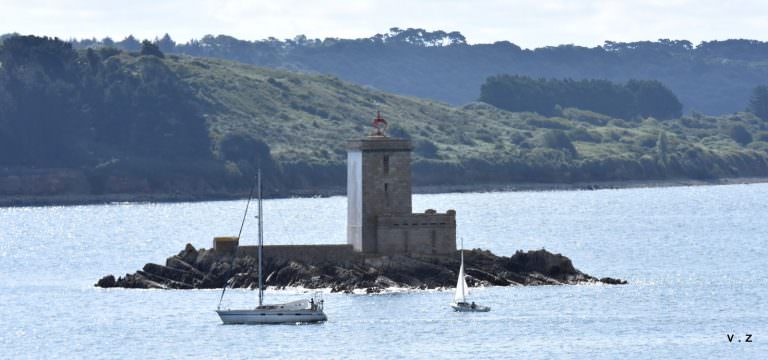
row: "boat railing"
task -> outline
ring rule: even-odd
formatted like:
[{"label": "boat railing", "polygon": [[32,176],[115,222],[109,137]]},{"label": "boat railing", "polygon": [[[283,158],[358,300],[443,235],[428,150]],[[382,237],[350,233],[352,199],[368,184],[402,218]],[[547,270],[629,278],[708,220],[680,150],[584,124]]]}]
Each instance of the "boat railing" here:
[{"label": "boat railing", "polygon": [[311,300],[311,310],[316,311],[323,311],[324,299],[323,301],[322,293],[318,292],[315,292],[312,297]]}]

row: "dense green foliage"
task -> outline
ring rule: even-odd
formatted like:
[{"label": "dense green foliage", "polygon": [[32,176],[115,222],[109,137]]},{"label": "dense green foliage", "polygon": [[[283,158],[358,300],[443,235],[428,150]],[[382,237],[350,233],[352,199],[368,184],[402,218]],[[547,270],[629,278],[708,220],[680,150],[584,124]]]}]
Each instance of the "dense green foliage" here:
[{"label": "dense green foliage", "polygon": [[751,97],[748,108],[747,110],[751,112],[762,119],[768,121],[768,86],[763,85],[755,88]]},{"label": "dense green foliage", "polygon": [[733,140],[742,145],[746,145],[752,142],[753,138],[750,132],[741,124],[738,124],[731,127],[730,131],[730,135]]},{"label": "dense green foliage", "polygon": [[6,39],[0,49],[0,92],[4,106],[0,107],[0,142],[2,163],[37,164],[51,166],[94,164],[117,157],[204,158],[210,157],[207,129],[190,90],[164,62],[154,56],[134,57],[130,63],[124,63],[116,57],[120,53],[110,49],[99,51],[90,50],[78,53],[67,43],[54,39],[25,36]]},{"label": "dense green foliage", "polygon": [[164,58],[164,55],[159,48],[159,46],[147,40],[143,40],[140,54],[143,55],[150,55],[162,58]]},{"label": "dense green foliage", "polygon": [[682,106],[675,95],[667,88],[657,81],[649,81],[631,80],[622,85],[603,80],[535,79],[526,76],[500,75],[488,78],[481,88],[480,100],[506,110],[517,112],[529,111],[551,116],[557,115],[562,107],[574,107],[612,116],[627,119],[642,117],[654,117],[660,119],[676,118],[681,116]]},{"label": "dense green foliage", "polygon": [[[602,79],[623,83],[630,79],[657,80],[669,87],[680,99],[686,112],[693,111],[709,114],[724,114],[743,110],[752,89],[756,86],[768,83],[768,43],[751,40],[731,40],[703,42],[696,46],[687,41],[670,40],[646,41],[626,43],[606,41],[604,45],[591,48],[569,45],[554,46],[528,50],[506,41],[489,44],[469,45],[461,33],[392,28],[388,33],[360,39],[309,39],[303,36],[282,40],[272,38],[258,41],[244,41],[225,35],[209,36],[178,45],[167,35],[157,41],[162,51],[225,59],[263,66],[334,75],[344,80],[390,92],[439,100],[460,106],[478,98],[480,87],[487,78],[499,74],[514,74],[540,78]],[[108,39],[79,41],[75,47],[115,46],[130,51],[138,51],[140,44],[134,37],[117,42]]]},{"label": "dense green foliage", "polygon": [[414,141],[414,183],[423,185],[528,182],[563,182],[684,178],[706,178],[768,175],[768,124],[749,112],[719,117],[696,115],[661,121],[651,118],[626,120],[566,106],[550,117],[530,112],[508,112],[484,103],[474,103],[458,108],[431,101],[394,95],[343,82],[337,78],[256,67],[229,61],[171,55],[141,55],[141,44],[131,53],[108,48],[77,51],[59,40],[32,37],[6,38],[0,50],[0,191],[15,191],[2,176],[23,174],[30,169],[69,168],[83,173],[88,183],[87,192],[162,192],[219,193],[223,191],[247,191],[257,166],[265,168],[268,192],[313,191],[325,187],[341,187],[345,181],[345,141],[369,133],[372,118],[379,109],[391,125],[391,133]]},{"label": "dense green foliage", "polygon": [[54,39],[26,36],[5,39],[0,51],[0,165],[7,166],[64,167],[97,167],[101,164],[111,164],[112,160],[156,159],[195,161],[210,159],[208,131],[192,92],[162,60],[154,56],[136,56],[127,61],[114,49],[76,51],[67,43]]}]

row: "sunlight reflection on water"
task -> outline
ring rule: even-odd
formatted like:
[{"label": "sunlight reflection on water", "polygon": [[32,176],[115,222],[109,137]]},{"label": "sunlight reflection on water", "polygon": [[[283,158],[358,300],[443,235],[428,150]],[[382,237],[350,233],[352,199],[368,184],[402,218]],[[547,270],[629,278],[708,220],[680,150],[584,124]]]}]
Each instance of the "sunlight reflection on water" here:
[{"label": "sunlight reflection on water", "polygon": [[[441,194],[414,196],[414,211],[457,209],[458,236],[464,238],[466,247],[488,249],[507,256],[518,250],[543,248],[569,256],[577,268],[592,275],[629,279],[628,286],[511,287],[473,289],[477,300],[494,308],[489,314],[454,314],[448,307],[450,291],[400,291],[377,295],[324,294],[329,321],[322,325],[261,327],[221,326],[214,311],[219,290],[179,291],[95,289],[93,283],[107,273],[119,275],[139,269],[147,262],[162,263],[189,242],[198,247],[210,247],[212,236],[236,234],[244,201],[167,204],[134,204],[0,209],[0,357],[90,357],[135,358],[200,357],[435,358],[538,358],[697,357],[756,358],[768,352],[765,341],[729,345],[725,333],[768,334],[768,281],[764,271],[768,233],[768,184],[586,191]],[[343,243],[345,238],[346,201],[345,197],[265,200],[265,240],[271,244]],[[227,301],[244,305],[254,300],[255,293],[237,289],[228,293]],[[303,290],[269,291],[269,301],[287,300]],[[246,227],[243,243],[254,243],[255,227]]]}]

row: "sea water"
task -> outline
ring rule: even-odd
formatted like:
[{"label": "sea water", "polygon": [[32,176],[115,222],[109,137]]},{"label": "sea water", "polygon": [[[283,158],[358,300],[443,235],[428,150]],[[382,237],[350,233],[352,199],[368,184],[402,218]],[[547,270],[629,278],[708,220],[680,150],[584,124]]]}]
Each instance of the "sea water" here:
[{"label": "sea water", "polygon": [[[138,270],[147,262],[162,263],[188,244],[210,248],[212,236],[237,234],[245,201],[162,204],[129,204],[11,208],[0,209],[0,358],[292,358],[389,359],[579,358],[588,359],[645,358],[768,358],[768,184],[737,185],[582,191],[466,193],[413,196],[414,211],[457,209],[457,234],[468,248],[484,248],[501,255],[512,255],[516,250],[545,249],[569,256],[578,269],[598,277],[609,276],[629,280],[626,286],[599,285],[473,288],[473,300],[493,308],[489,313],[454,313],[449,307],[452,291],[398,291],[376,295],[324,293],[328,322],[314,325],[223,326],[215,313],[220,290],[139,290],[94,288],[93,283],[106,274],[120,275]],[[345,243],[346,198],[333,197],[265,200],[265,241],[270,244]],[[255,301],[255,291],[231,290],[225,295],[224,306],[251,306]],[[300,289],[267,291],[267,301],[279,302],[312,295]],[[246,222],[242,244],[256,244],[256,221]]]}]

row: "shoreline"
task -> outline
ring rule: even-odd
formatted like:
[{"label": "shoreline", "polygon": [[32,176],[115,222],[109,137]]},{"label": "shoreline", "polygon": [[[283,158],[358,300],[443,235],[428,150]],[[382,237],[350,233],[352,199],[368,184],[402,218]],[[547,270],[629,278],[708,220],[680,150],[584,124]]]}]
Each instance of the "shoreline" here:
[{"label": "shoreline", "polygon": [[[572,183],[513,183],[503,184],[495,183],[464,185],[418,185],[413,187],[415,194],[468,193],[484,192],[561,191],[592,190],[608,190],[642,188],[676,187],[768,183],[768,177],[744,177],[742,178],[724,178],[707,180],[685,179],[607,181],[603,181]],[[101,195],[85,194],[71,194],[44,196],[20,195],[0,196],[0,208],[27,207],[66,206],[120,204],[178,203],[217,201],[225,201],[245,199],[249,194],[245,193],[176,194],[110,194]],[[343,187],[299,190],[291,191],[266,197],[270,199],[301,198],[343,196],[347,193]]]},{"label": "shoreline", "polygon": [[740,177],[736,178],[724,178],[707,180],[685,179],[641,180],[611,181],[601,181],[570,183],[521,183],[499,184],[459,185],[414,186],[414,193],[421,194],[456,193],[485,192],[520,192],[529,191],[533,192],[556,191],[601,190],[612,190],[642,188],[655,188],[678,187],[723,185],[732,185],[749,184],[768,183],[768,177]]}]

